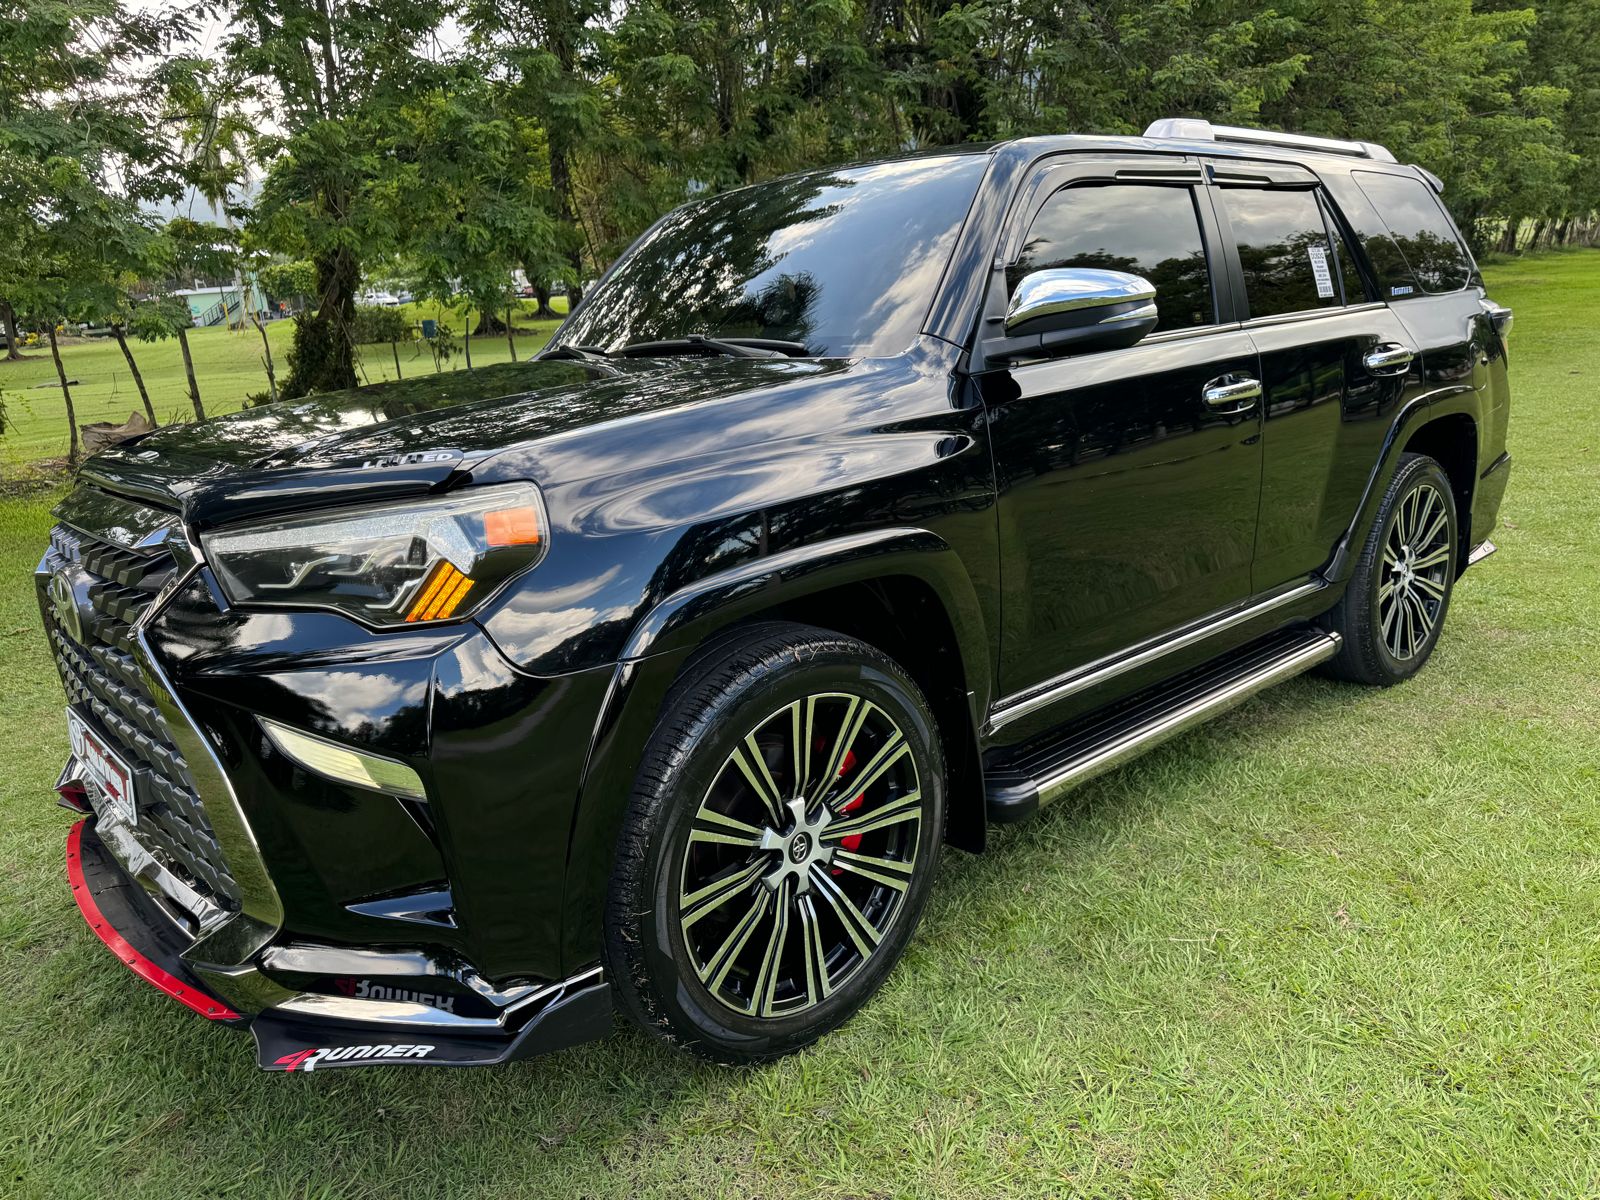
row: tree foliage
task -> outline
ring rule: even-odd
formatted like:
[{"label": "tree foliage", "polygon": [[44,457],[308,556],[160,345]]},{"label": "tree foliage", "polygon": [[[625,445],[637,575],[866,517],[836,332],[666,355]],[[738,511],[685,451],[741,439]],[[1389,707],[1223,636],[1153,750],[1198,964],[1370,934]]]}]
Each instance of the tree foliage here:
[{"label": "tree foliage", "polygon": [[[681,201],[798,169],[963,142],[1067,131],[1137,133],[1155,118],[1187,115],[1382,142],[1443,178],[1447,203],[1479,249],[1595,237],[1600,218],[1600,0],[1165,0],[492,0],[195,0],[190,7],[119,0],[16,0],[0,30],[0,325],[107,319],[129,328],[209,246],[249,252],[208,274],[247,263],[273,295],[306,297],[282,391],[287,397],[356,384],[356,299],[366,278],[400,278],[422,297],[466,297],[480,314],[503,313],[514,268],[542,294],[561,284],[572,300],[649,223]],[[188,189],[209,200],[228,228],[220,233],[158,225],[153,208]],[[226,24],[217,52],[203,53],[190,35],[204,17]]]}]

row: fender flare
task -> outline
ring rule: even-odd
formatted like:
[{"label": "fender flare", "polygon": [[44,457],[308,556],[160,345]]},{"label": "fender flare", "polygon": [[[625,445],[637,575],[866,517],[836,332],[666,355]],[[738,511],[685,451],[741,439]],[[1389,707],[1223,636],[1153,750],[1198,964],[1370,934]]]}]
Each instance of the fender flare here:
[{"label": "fender flare", "polygon": [[961,656],[974,732],[991,702],[992,683],[987,634],[974,586],[959,555],[944,539],[926,529],[901,527],[846,535],[768,555],[694,582],[660,601],[637,625],[615,669],[591,737],[569,833],[569,858],[562,917],[563,965],[595,963],[600,954],[604,908],[622,819],[642,750],[654,730],[664,701],[685,661],[707,637],[774,606],[843,585],[905,575],[927,584],[945,607]]},{"label": "fender flare", "polygon": [[1329,583],[1344,583],[1352,573],[1384,492],[1393,478],[1405,445],[1418,430],[1439,418],[1459,414],[1470,416],[1478,428],[1481,443],[1483,425],[1477,392],[1470,388],[1449,387],[1418,395],[1404,405],[1391,423],[1376,466],[1370,476],[1354,517],[1340,538],[1321,574]]},{"label": "fender flare", "polygon": [[906,527],[862,532],[781,551],[698,580],[663,599],[638,623],[621,656],[628,661],[693,647],[724,626],[779,603],[835,587],[894,576],[908,576],[928,585],[938,598],[955,633],[976,718],[987,712],[991,696],[987,633],[975,589],[960,556],[943,538],[923,528]]}]

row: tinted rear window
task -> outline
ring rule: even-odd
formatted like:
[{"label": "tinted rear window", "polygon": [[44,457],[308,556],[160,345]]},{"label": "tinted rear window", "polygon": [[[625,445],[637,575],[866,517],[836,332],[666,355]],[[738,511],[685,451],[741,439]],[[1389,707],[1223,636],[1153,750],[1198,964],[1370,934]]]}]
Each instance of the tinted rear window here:
[{"label": "tinted rear window", "polygon": [[1314,192],[1308,189],[1227,189],[1222,194],[1237,248],[1252,317],[1262,317],[1340,305],[1336,265],[1331,256],[1323,217]]},{"label": "tinted rear window", "polygon": [[[1370,202],[1416,286],[1427,293],[1451,292],[1465,287],[1474,275],[1471,261],[1431,188],[1419,178],[1356,170],[1351,176]],[[1373,257],[1389,296],[1406,295],[1385,277],[1394,273],[1381,267]],[[1373,248],[1368,238],[1369,254]]]}]

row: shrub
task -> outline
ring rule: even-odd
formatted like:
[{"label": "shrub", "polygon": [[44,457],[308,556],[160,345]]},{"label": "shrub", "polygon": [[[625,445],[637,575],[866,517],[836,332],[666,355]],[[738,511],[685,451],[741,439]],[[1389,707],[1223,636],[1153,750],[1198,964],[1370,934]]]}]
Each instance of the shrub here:
[{"label": "shrub", "polygon": [[410,339],[410,324],[401,309],[394,307],[357,305],[355,311],[352,335],[355,344],[387,343]]}]

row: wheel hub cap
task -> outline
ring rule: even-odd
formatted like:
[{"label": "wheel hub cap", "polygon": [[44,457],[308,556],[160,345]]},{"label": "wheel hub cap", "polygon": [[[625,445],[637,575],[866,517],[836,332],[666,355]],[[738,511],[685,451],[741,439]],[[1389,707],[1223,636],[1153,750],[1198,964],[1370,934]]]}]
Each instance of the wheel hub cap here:
[{"label": "wheel hub cap", "polygon": [[792,820],[786,833],[770,828],[764,831],[760,844],[762,850],[780,850],[774,869],[762,877],[765,885],[774,891],[779,890],[786,879],[792,879],[797,894],[811,890],[811,866],[831,863],[836,846],[824,843],[820,835],[832,821],[834,815],[824,806],[819,806],[815,812],[808,815],[804,798],[795,798],[787,801],[785,806]]}]

